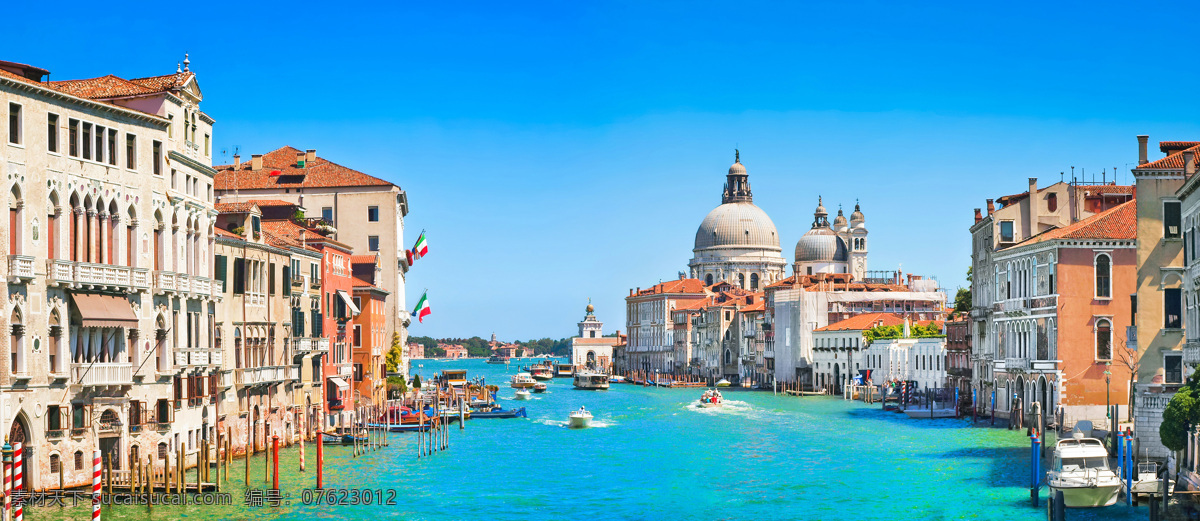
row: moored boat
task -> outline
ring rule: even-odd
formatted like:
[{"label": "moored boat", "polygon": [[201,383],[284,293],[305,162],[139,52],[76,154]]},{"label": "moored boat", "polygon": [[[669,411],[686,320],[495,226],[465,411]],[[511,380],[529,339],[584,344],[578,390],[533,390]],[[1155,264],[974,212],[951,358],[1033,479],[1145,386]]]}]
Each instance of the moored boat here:
[{"label": "moored boat", "polygon": [[601,373],[580,372],[574,375],[574,385],[576,389],[591,390],[608,390],[610,385],[608,375]]},{"label": "moored boat", "polygon": [[724,378],[722,378],[716,382],[715,386],[718,387],[728,387],[732,384],[731,383],[730,381]]},{"label": "moored boat", "polygon": [[554,375],[556,377],[572,377],[574,373],[574,369],[572,364],[566,363],[555,364]]},{"label": "moored boat", "polygon": [[486,363],[491,364],[507,364],[510,362],[510,358],[497,355],[493,354],[487,359]]},{"label": "moored boat", "polygon": [[552,369],[548,366],[537,365],[530,367],[530,376],[536,380],[551,380],[554,376]]},{"label": "moored boat", "polygon": [[610,383],[621,383],[625,382],[625,378],[624,376],[616,375],[612,375],[609,379]]},{"label": "moored boat", "polygon": [[1116,473],[1108,467],[1108,452],[1100,440],[1093,438],[1084,438],[1082,433],[1076,433],[1072,438],[1060,440],[1056,444],[1052,469],[1047,472],[1047,482],[1052,492],[1062,492],[1064,506],[1073,508],[1109,506],[1115,504],[1121,485]]},{"label": "moored boat", "polygon": [[925,419],[952,418],[956,416],[956,411],[953,407],[945,408],[936,408],[931,411],[929,407],[908,408],[903,411],[909,418],[920,419]]},{"label": "moored boat", "polygon": [[585,428],[590,427],[590,424],[593,418],[592,414],[582,407],[578,410],[569,414],[569,426],[572,428]]},{"label": "moored boat", "polygon": [[473,419],[493,419],[516,418],[527,418],[525,406],[509,410],[497,409],[491,411],[481,412],[475,412],[471,415]]}]

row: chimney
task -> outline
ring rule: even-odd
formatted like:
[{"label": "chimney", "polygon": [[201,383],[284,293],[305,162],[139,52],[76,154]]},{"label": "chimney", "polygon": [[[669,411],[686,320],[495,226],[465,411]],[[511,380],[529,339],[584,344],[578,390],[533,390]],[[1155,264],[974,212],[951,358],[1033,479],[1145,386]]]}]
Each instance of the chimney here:
[{"label": "chimney", "polygon": [[308,149],[305,154],[305,158],[306,162],[311,162],[315,161],[316,157],[316,149]]},{"label": "chimney", "polygon": [[239,154],[236,154],[233,156],[234,160],[234,164],[235,170],[240,168],[241,163],[241,159]]},{"label": "chimney", "polygon": [[982,215],[981,210],[980,208],[976,208],[974,209],[975,215],[975,223],[977,223],[981,222],[983,218]]},{"label": "chimney", "polygon": [[994,213],[995,209],[994,204],[994,200],[992,199],[987,199],[986,202],[987,215],[990,216]]},{"label": "chimney", "polygon": [[297,168],[305,168],[305,163],[306,157],[305,153],[297,152],[296,163]]},{"label": "chimney", "polygon": [[1137,137],[1139,145],[1139,159],[1138,164],[1140,165],[1148,163],[1147,147],[1148,139],[1149,135],[1138,135]]},{"label": "chimney", "polygon": [[1195,154],[1193,150],[1186,150],[1182,152],[1184,161],[1184,171],[1186,177],[1196,173]]},{"label": "chimney", "polygon": [[263,165],[262,160],[262,154],[253,154],[251,161],[251,169],[255,171],[261,170]]},{"label": "chimney", "polygon": [[1037,177],[1028,177],[1029,187],[1028,205],[1029,209],[1028,214],[1030,236],[1037,235],[1039,231],[1038,221],[1039,213],[1039,200],[1037,196]]}]

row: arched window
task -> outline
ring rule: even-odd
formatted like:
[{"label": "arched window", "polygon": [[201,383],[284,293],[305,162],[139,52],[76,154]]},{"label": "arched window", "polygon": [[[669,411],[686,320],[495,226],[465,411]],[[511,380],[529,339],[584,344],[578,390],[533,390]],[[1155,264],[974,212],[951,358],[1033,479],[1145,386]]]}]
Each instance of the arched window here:
[{"label": "arched window", "polygon": [[1111,258],[1106,254],[1098,254],[1094,260],[1095,282],[1095,294],[1096,298],[1111,298]]},{"label": "arched window", "polygon": [[750,289],[755,292],[759,287],[759,277],[757,273],[752,273],[750,277]]},{"label": "arched window", "polygon": [[713,275],[709,274],[705,276],[705,282],[706,286],[711,286],[713,283]]},{"label": "arched window", "polygon": [[21,374],[25,372],[25,361],[23,339],[24,341],[24,326],[22,322],[22,318],[19,310],[14,309],[10,317],[10,374]]},{"label": "arched window", "polygon": [[1111,326],[1111,322],[1106,319],[1099,319],[1096,324],[1096,360],[1111,360],[1111,341],[1112,337]]},{"label": "arched window", "polygon": [[745,275],[739,272],[738,277],[738,287],[744,289],[745,287]]},{"label": "arched window", "polygon": [[18,255],[22,254],[22,239],[21,206],[22,208],[21,196],[19,188],[14,184],[11,190],[9,201],[9,255]]}]

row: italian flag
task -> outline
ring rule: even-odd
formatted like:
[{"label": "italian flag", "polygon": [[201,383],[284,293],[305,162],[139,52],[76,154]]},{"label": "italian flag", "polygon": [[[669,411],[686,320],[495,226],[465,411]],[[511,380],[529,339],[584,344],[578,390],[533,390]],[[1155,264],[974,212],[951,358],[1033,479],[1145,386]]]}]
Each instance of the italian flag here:
[{"label": "italian flag", "polygon": [[412,253],[413,260],[416,260],[427,255],[428,251],[428,246],[424,231],[422,231],[411,251]]},{"label": "italian flag", "polygon": [[422,295],[413,312],[413,314],[417,316],[419,321],[423,323],[423,318],[431,314],[431,309],[427,300],[427,292]]}]

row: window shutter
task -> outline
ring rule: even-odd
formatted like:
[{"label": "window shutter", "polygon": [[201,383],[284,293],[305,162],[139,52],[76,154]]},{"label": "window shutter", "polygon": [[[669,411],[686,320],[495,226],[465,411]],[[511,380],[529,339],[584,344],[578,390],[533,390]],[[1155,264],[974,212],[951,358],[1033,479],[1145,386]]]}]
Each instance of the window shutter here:
[{"label": "window shutter", "polygon": [[245,260],[240,258],[234,258],[233,289],[233,294],[243,294],[244,290],[245,282],[244,278],[245,274],[244,272]]},{"label": "window shutter", "polygon": [[227,282],[227,257],[222,255],[216,255],[214,264],[215,278],[223,283],[223,284]]},{"label": "window shutter", "polygon": [[276,272],[274,263],[268,263],[268,294],[275,295],[276,287],[276,278],[275,276]]},{"label": "window shutter", "polygon": [[284,296],[291,296],[291,270],[290,266],[282,266],[282,276],[283,292],[282,292]]}]

